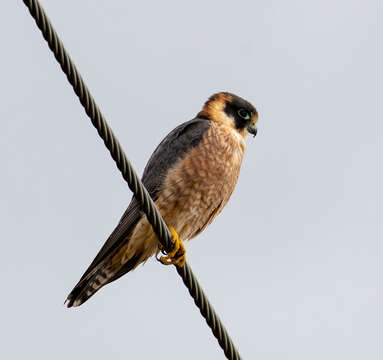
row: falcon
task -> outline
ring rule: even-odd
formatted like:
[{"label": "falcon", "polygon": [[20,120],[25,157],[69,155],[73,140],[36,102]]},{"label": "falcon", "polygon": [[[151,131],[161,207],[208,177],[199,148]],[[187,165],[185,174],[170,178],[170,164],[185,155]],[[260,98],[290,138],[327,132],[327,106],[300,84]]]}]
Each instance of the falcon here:
[{"label": "falcon", "polygon": [[[183,242],[192,239],[204,230],[222,210],[227,203],[236,185],[246,145],[244,140],[249,133],[255,136],[257,132],[258,113],[254,106],[239,96],[226,92],[211,95],[195,118],[178,126],[165,137],[153,153],[144,170],[142,181],[160,212],[171,233],[174,246],[172,251],[159,259],[163,264],[170,265],[183,266],[186,258]],[[153,255],[157,255],[161,249],[158,239],[137,200],[133,197],[128,207],[117,226],[74,288],[66,299],[67,307],[78,306],[84,303],[102,287],[134,269]]]}]

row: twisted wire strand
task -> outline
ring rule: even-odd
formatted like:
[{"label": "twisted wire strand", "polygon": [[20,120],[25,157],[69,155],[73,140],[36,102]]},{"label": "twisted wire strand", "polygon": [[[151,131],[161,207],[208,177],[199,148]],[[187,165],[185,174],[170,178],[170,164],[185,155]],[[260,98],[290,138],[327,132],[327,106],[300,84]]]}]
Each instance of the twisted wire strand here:
[{"label": "twisted wire strand", "polygon": [[[29,11],[43,35],[55,57],[61,67],[79,100],[111,155],[126,182],[136,198],[140,203],[160,242],[167,251],[171,251],[173,245],[171,235],[165,223],[150,196],[137,175],[133,167],[122,150],[122,148],[105,119],[78,71],[67,52],[48,18],[38,0],[23,0],[24,4],[28,7]],[[241,358],[224,326],[204,293],[193,273],[189,265],[186,263],[182,268],[176,267],[177,271],[206,321],[224,352],[227,359],[232,360],[240,360]]]}]

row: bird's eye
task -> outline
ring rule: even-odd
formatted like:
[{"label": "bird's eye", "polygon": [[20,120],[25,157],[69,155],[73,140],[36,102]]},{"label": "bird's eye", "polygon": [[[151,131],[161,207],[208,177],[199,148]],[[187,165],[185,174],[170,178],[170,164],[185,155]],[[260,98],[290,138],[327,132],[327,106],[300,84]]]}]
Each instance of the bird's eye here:
[{"label": "bird's eye", "polygon": [[242,108],[238,110],[238,114],[241,118],[245,120],[249,120],[250,118],[250,113],[245,109]]}]

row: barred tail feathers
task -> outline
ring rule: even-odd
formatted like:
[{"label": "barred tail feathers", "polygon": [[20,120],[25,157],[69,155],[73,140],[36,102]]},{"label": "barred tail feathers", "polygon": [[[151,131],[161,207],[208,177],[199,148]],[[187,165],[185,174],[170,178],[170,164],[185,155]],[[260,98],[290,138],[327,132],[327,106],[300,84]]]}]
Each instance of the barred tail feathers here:
[{"label": "barred tail feathers", "polygon": [[115,280],[135,268],[140,264],[144,262],[158,251],[158,240],[149,223],[146,218],[137,225],[128,240],[121,244],[108,254],[106,253],[103,258],[98,256],[85,273],[78,283],[67,297],[67,307],[75,307],[80,305],[86,301],[98,291],[103,286]]},{"label": "barred tail feathers", "polygon": [[66,300],[66,304],[68,308],[73,307],[79,306],[85,302],[91,297],[100,289],[105,285],[117,279],[117,278],[133,269],[140,264],[140,260],[141,256],[134,256],[129,260],[117,271],[113,271],[110,269],[100,266],[97,267],[89,274],[77,284],[68,296]]}]

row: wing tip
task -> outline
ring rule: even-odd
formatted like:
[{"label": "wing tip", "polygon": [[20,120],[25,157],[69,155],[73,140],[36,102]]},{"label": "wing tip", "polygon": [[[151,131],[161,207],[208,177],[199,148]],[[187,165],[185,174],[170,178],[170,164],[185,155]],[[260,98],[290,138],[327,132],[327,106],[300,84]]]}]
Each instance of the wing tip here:
[{"label": "wing tip", "polygon": [[77,303],[77,302],[72,295],[72,293],[70,293],[67,298],[66,298],[64,302],[64,306],[68,307],[66,308],[76,307],[80,305],[80,304]]},{"label": "wing tip", "polygon": [[81,305],[88,300],[91,295],[86,297],[80,297],[76,298],[70,294],[69,294],[65,301],[64,302],[64,306],[66,306],[68,308],[77,307]]}]

